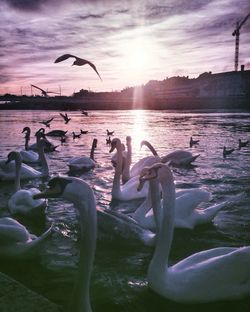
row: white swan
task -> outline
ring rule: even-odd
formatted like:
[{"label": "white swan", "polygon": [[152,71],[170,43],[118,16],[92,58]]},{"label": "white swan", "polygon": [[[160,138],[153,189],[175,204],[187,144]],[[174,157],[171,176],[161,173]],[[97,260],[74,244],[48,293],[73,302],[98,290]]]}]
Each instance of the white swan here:
[{"label": "white swan", "polygon": [[0,257],[9,258],[26,258],[34,256],[38,253],[43,243],[44,243],[51,233],[52,227],[51,227],[46,231],[39,237],[31,234],[28,231],[24,226],[14,219],[8,217],[0,218]]},{"label": "white swan", "polygon": [[[250,295],[250,272],[249,268],[250,258],[250,246],[238,248],[232,247],[220,247],[202,251],[194,254],[184,259],[172,266],[167,265],[173,236],[175,212],[175,187],[172,173],[168,166],[160,163],[154,165],[142,174],[140,178],[142,184],[146,181],[150,180],[150,188],[154,212],[159,225],[155,250],[148,268],[148,285],[158,294],[168,299],[183,303],[195,303],[239,299]],[[159,220],[159,207],[160,197],[155,188],[157,182],[156,177],[161,185],[163,196],[163,215],[161,220]]]},{"label": "white swan", "polygon": [[25,149],[20,151],[22,157],[22,161],[25,163],[39,163],[40,161],[38,153],[32,150],[29,150],[29,145],[30,135],[31,131],[29,127],[24,127],[22,133],[26,132],[25,133]]},{"label": "white swan", "polygon": [[146,183],[143,188],[140,192],[137,192],[137,188],[139,176],[136,176],[130,179],[129,181],[122,185],[121,186],[120,181],[122,173],[122,162],[123,164],[122,155],[122,148],[120,139],[116,138],[114,138],[111,143],[111,147],[110,152],[112,152],[115,148],[117,151],[117,164],[115,168],[115,173],[113,181],[112,192],[112,199],[117,199],[123,201],[128,201],[133,199],[144,198],[147,196],[148,189],[148,185]]},{"label": "white swan", "polygon": [[48,184],[49,188],[43,192],[34,196],[35,199],[42,198],[47,198],[62,197],[72,202],[79,213],[80,223],[80,252],[79,267],[76,281],[71,302],[70,304],[69,311],[74,311],[78,312],[82,311],[91,312],[90,296],[89,291],[91,274],[95,253],[97,230],[96,203],[93,191],[87,183],[78,178],[69,178],[57,177],[50,180]]},{"label": "white swan", "polygon": [[152,145],[148,141],[144,140],[141,143],[141,147],[146,146],[149,148],[153,155],[148,156],[144,157],[134,164],[130,169],[132,154],[131,140],[127,140],[127,158],[131,160],[126,162],[123,171],[123,181],[128,181],[132,177],[139,175],[142,169],[146,166],[151,166],[155,163],[159,162],[166,163],[173,166],[187,166],[191,164],[199,155],[192,155],[192,153],[188,151],[182,150],[177,150],[170,153],[165,156],[160,157]]},{"label": "white swan", "polygon": [[45,152],[51,152],[55,151],[58,146],[55,146],[49,141],[45,138],[45,130],[44,128],[40,128],[36,133],[35,135],[36,137],[36,143],[29,145],[30,135],[31,131],[29,127],[24,127],[22,133],[25,132],[25,149],[26,151],[29,150],[37,151],[38,149],[38,140],[42,137],[44,138],[45,142],[45,146],[44,148]]},{"label": "white swan", "polygon": [[[21,164],[20,175],[20,179],[30,179],[34,178],[45,177],[49,175],[49,170],[45,155],[44,154],[44,143],[43,139],[41,139],[38,144],[39,150],[39,155],[41,162],[42,168],[42,172],[38,171],[31,167],[25,164]],[[8,154],[8,157],[7,161],[3,160],[0,161],[0,180],[7,181],[15,180],[16,174],[16,166],[20,166],[20,158],[17,158],[16,155],[19,152],[13,151]]]},{"label": "white swan", "polygon": [[[228,202],[226,201],[219,204],[215,204],[206,208],[201,208],[201,203],[208,202],[212,193],[202,189],[189,189],[176,192],[175,211],[175,228],[183,228],[192,229],[196,226],[202,224],[210,222],[215,216]],[[152,207],[151,196],[149,191],[147,198],[136,210],[131,216],[144,228],[155,232],[156,228],[155,219]],[[161,202],[161,207],[160,211],[162,216],[162,199]]]},{"label": "white swan", "polygon": [[[140,175],[141,170],[146,166],[150,166],[157,162],[160,162],[161,160],[153,146],[147,141],[143,140],[141,143],[141,148],[144,144],[145,145],[149,148],[153,155],[147,156],[142,158],[131,167],[130,172],[130,177],[134,177],[135,176]],[[128,151],[132,154],[131,140],[127,142],[128,147]],[[133,156],[129,154],[129,158]]]},{"label": "white swan", "polygon": [[46,206],[46,200],[42,199],[34,200],[33,197],[34,194],[40,193],[39,189],[33,188],[26,190],[21,188],[20,182],[21,164],[22,158],[20,153],[16,152],[12,152],[13,154],[11,158],[15,160],[16,164],[15,188],[15,192],[10,198],[8,202],[8,207],[11,214],[23,214],[30,217],[34,216],[35,217],[39,216],[45,212],[44,210]]},{"label": "white swan", "polygon": [[[187,166],[189,165],[199,157],[199,154],[195,155],[194,156],[191,152],[183,150],[176,150],[160,158],[162,163],[167,163],[168,165],[177,166]],[[154,156],[158,156],[158,154],[157,153],[153,147],[149,142],[144,140],[144,141],[141,142],[141,148],[144,144],[146,146],[150,149]]]},{"label": "white swan", "polygon": [[70,160],[68,164],[70,172],[71,171],[86,171],[90,170],[94,168],[96,163],[94,159],[94,151],[97,146],[97,139],[94,139],[92,143],[91,151],[90,153],[90,157],[86,156],[79,157],[75,157]]}]

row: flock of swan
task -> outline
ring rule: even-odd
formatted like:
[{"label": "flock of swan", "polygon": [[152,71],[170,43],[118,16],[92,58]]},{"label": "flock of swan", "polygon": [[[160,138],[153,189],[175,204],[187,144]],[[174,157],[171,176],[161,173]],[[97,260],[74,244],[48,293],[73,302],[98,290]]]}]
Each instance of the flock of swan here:
[{"label": "flock of swan", "polygon": [[[125,146],[118,137],[110,139],[114,134],[107,130],[109,138],[110,152],[117,151],[110,159],[115,169],[111,193],[113,199],[121,201],[127,201],[139,198],[144,200],[132,213],[110,213],[110,217],[120,222],[138,226],[143,230],[150,232],[155,249],[148,268],[147,278],[149,287],[162,296],[177,302],[186,303],[196,303],[226,300],[239,299],[250,295],[250,246],[237,248],[233,247],[224,247],[214,248],[196,253],[169,267],[169,255],[173,238],[174,227],[192,229],[203,223],[211,222],[215,216],[229,202],[222,202],[201,208],[203,203],[209,204],[211,192],[200,188],[185,190],[176,190],[171,166],[188,166],[200,156],[184,150],[177,150],[165,155],[159,156],[153,146],[147,141],[142,141],[140,146],[147,146],[151,151],[153,155],[142,158],[132,166],[132,138],[127,136]],[[38,237],[28,232],[25,226],[20,223],[14,218],[17,213],[36,218],[46,213],[47,198],[55,198],[62,197],[72,202],[79,213],[80,231],[80,255],[78,272],[71,304],[71,311],[92,311],[90,297],[90,280],[95,255],[96,241],[98,231],[96,201],[94,193],[90,185],[80,178],[68,176],[58,176],[50,179],[45,190],[41,192],[37,189],[21,189],[20,181],[24,179],[48,179],[50,175],[49,168],[45,152],[53,152],[56,148],[46,137],[43,127],[36,132],[36,143],[29,145],[31,132],[29,126],[22,129],[25,134],[25,150],[11,151],[5,160],[0,160],[0,181],[14,181],[13,195],[9,198],[8,205],[9,211],[12,217],[0,217],[0,257],[23,258],[31,256],[39,251],[41,245],[49,238],[52,231],[52,226]],[[97,139],[93,139],[90,156],[81,156],[72,158],[68,163],[70,172],[86,171],[93,170],[96,164],[94,157],[94,152],[97,147]],[[54,130],[49,135],[62,137],[66,135],[66,131]],[[37,171],[31,165],[40,164],[41,170]],[[65,121],[70,122],[68,116],[64,115]],[[192,144],[199,144],[192,139]]]}]

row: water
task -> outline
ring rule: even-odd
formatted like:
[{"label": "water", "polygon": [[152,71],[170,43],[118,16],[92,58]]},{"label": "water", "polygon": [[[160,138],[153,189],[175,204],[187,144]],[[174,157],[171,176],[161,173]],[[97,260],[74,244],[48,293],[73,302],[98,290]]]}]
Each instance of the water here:
[{"label": "water", "polygon": [[[97,166],[93,171],[80,176],[93,187],[97,199],[98,209],[110,209],[111,190],[114,171],[110,163],[111,155],[106,144],[106,129],[112,131],[124,142],[127,135],[132,136],[133,162],[150,154],[148,150],[139,148],[141,139],[145,139],[153,144],[160,156],[177,149],[186,149],[200,155],[193,168],[173,168],[177,189],[199,187],[206,188],[213,194],[212,202],[229,200],[230,204],[220,211],[212,223],[199,227],[194,230],[175,230],[170,259],[171,264],[197,251],[220,246],[241,246],[250,244],[250,211],[249,207],[250,191],[250,146],[235,151],[224,160],[222,154],[223,146],[238,149],[238,139],[250,140],[250,112],[197,112],[193,113],[160,111],[92,111],[87,118],[78,111],[67,113],[72,120],[66,125],[58,112],[38,111],[0,111],[0,158],[4,159],[11,150],[23,147],[24,143],[22,131],[24,126],[30,126],[32,139],[35,132],[42,126],[41,121],[54,117],[49,130],[60,129],[68,131],[68,140],[63,144],[56,138],[49,139],[58,146],[58,151],[47,155],[51,175],[60,174],[67,175],[67,163],[70,158],[80,155],[89,155],[93,138],[98,138],[98,145],[95,155]],[[213,311],[249,311],[250,298],[239,301],[194,305],[181,305],[162,298],[150,291],[147,286],[146,272],[154,247],[145,246],[131,237],[127,239],[121,238],[111,228],[108,236],[102,224],[99,229],[94,269],[91,282],[91,298],[94,311]],[[77,240],[78,226],[76,213],[71,204],[61,199],[51,199],[49,203],[46,216],[46,226],[54,222],[55,231],[38,259],[31,261],[0,261],[1,271],[5,272],[56,303],[65,306],[68,302],[77,267],[78,255],[78,244]],[[0,216],[8,215],[7,202],[13,190],[13,183],[0,183]],[[23,187],[39,186],[42,182],[38,179],[22,182]],[[44,227],[28,223],[27,227],[36,234],[40,234]],[[200,140],[199,145],[189,148],[189,140],[191,136]],[[72,132],[80,133],[80,129],[89,131],[78,139],[73,140]],[[127,209],[130,204],[123,204],[122,208]],[[131,205],[138,205],[136,201]]]}]

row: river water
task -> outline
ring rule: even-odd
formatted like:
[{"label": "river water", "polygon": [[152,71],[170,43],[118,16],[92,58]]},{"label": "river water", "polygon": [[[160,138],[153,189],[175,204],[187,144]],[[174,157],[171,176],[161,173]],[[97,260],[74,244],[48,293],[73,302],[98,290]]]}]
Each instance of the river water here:
[{"label": "river water", "polygon": [[[90,111],[89,116],[85,116],[79,111],[68,112],[71,121],[66,125],[57,111],[0,111],[0,159],[5,159],[10,151],[24,146],[23,126],[31,127],[31,142],[35,142],[34,133],[42,126],[41,121],[54,117],[49,130],[59,129],[67,131],[67,141],[62,144],[58,138],[49,138],[55,145],[59,145],[56,152],[47,154],[50,171],[50,175],[68,175],[67,161],[74,156],[89,155],[93,139],[97,137],[98,143],[95,155],[97,163],[95,170],[79,175],[92,186],[97,200],[98,209],[110,209],[111,191],[114,170],[110,161],[112,156],[106,143],[106,130],[114,131],[114,137],[118,137],[124,142],[127,135],[132,137],[133,163],[150,153],[145,147],[140,150],[140,140],[147,139],[161,156],[178,149],[184,149],[200,155],[191,168],[173,168],[177,189],[204,188],[212,193],[212,203],[228,200],[228,204],[218,213],[213,222],[190,230],[179,229],[175,230],[170,259],[171,265],[197,251],[220,246],[239,246],[250,245],[250,144],[238,151],[238,139],[245,141],[250,139],[250,113],[241,111],[208,111],[204,112],[154,111]],[[153,246],[147,246],[128,235],[127,239],[116,234],[111,227],[106,234],[107,228],[99,223],[96,254],[91,283],[91,298],[94,311],[203,311],[249,311],[250,297],[243,300],[194,305],[178,304],[160,297],[147,288],[147,268],[153,252]],[[47,208],[45,228],[54,223],[54,233],[42,251],[40,257],[34,260],[20,261],[0,261],[1,270],[60,305],[65,306],[69,300],[74,277],[77,271],[78,249],[77,235],[78,231],[78,224],[75,210],[71,204],[62,199],[51,199]],[[8,215],[7,202],[13,191],[13,183],[0,182],[0,216]],[[38,235],[44,230],[44,225],[25,224],[31,231]],[[42,185],[39,179],[22,182],[22,187],[27,188]],[[223,146],[236,149],[230,156],[223,158]],[[80,129],[89,131],[78,139],[73,139],[72,132],[80,133]],[[188,140],[192,137],[201,141],[190,149]],[[138,202],[123,204],[122,209],[138,204]]]}]

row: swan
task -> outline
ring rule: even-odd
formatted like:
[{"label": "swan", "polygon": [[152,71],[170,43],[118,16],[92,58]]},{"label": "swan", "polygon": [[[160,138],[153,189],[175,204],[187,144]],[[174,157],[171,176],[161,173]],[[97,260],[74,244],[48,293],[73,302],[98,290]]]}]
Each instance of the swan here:
[{"label": "swan", "polygon": [[70,172],[71,171],[86,171],[90,170],[94,168],[96,163],[94,159],[94,151],[97,146],[97,139],[94,139],[92,143],[92,149],[91,147],[90,157],[86,156],[79,157],[75,157],[70,160],[68,164]]},{"label": "swan", "polygon": [[[129,178],[139,175],[142,169],[146,166],[150,166],[157,162],[160,162],[161,160],[153,146],[147,141],[143,140],[142,142],[141,140],[141,148],[144,144],[145,145],[149,148],[153,155],[147,156],[142,158],[137,162],[133,165],[129,172],[129,174],[125,171],[128,170],[129,170],[129,166],[131,162],[131,161],[126,162],[127,167],[126,167],[124,171],[125,175],[125,179],[131,177]],[[131,140],[129,141],[127,141],[128,155],[128,157],[132,158],[132,153]]]},{"label": "swan", "polygon": [[[175,211],[175,215],[174,224],[176,228],[180,228],[193,229],[198,225],[210,222],[221,209],[225,207],[228,203],[227,201],[204,208],[201,207],[201,203],[208,202],[211,196],[211,193],[205,190],[201,189],[190,189],[188,190],[181,190],[176,192]],[[155,219],[152,207],[151,195],[149,191],[147,198],[136,210],[131,216],[135,220],[144,228],[155,232],[156,228]],[[163,200],[161,200],[160,216],[162,216],[162,212]],[[146,170],[148,170],[146,166]]]},{"label": "swan", "polygon": [[34,178],[47,177],[49,174],[49,170],[46,158],[44,154],[44,144],[45,144],[43,139],[39,139],[41,140],[38,142],[39,156],[41,161],[42,171],[40,172],[29,166],[21,163],[21,157],[17,156],[20,153],[16,151],[13,151],[8,154],[8,158],[7,161],[1,160],[0,163],[0,180],[7,181],[11,181],[15,180],[16,176],[16,167],[20,166],[21,167],[20,172],[20,179],[30,179]]},{"label": "swan", "polygon": [[145,140],[141,141],[141,147],[145,145],[149,148],[153,155],[144,157],[134,164],[130,170],[131,159],[132,155],[131,140],[127,142],[128,153],[127,157],[130,158],[130,161],[125,162],[125,167],[123,171],[123,180],[128,181],[132,177],[139,175],[142,169],[146,166],[150,166],[157,162],[168,163],[168,165],[177,166],[187,166],[191,164],[199,155],[192,155],[192,153],[188,151],[182,150],[177,150],[170,153],[165,156],[160,157],[153,146],[149,142]]},{"label": "swan", "polygon": [[34,235],[29,233],[27,229],[24,226],[14,219],[9,217],[2,217],[0,220],[0,258],[26,258],[34,256],[38,253],[43,244],[47,239],[50,235],[52,231],[52,227],[45,231],[39,238]]},{"label": "swan", "polygon": [[11,156],[15,160],[16,164],[15,189],[15,193],[11,196],[8,202],[8,207],[11,214],[23,214],[29,216],[33,216],[37,217],[39,215],[44,214],[44,210],[46,206],[46,200],[44,199],[34,200],[33,197],[34,194],[40,193],[40,191],[39,190],[35,188],[31,188],[28,190],[21,189],[20,180],[21,166],[22,158],[20,153],[16,152]]},{"label": "swan", "polygon": [[29,127],[24,127],[22,133],[26,132],[25,133],[25,149],[20,151],[22,157],[22,161],[25,163],[38,163],[40,162],[38,153],[32,150],[29,150],[29,145],[30,135],[31,131]]},{"label": "swan", "polygon": [[78,273],[69,309],[69,311],[73,311],[78,312],[82,311],[91,312],[90,296],[89,291],[91,274],[95,253],[97,231],[96,200],[92,188],[85,182],[78,178],[70,177],[56,177],[51,179],[48,184],[49,188],[39,194],[34,195],[34,199],[47,198],[62,197],[72,202],[79,213],[80,231],[80,255]]},{"label": "swan", "polygon": [[[176,150],[160,158],[162,163],[167,163],[168,165],[177,166],[187,166],[189,165],[199,157],[199,154],[195,155],[194,156],[191,152],[183,150]],[[158,155],[154,148],[153,147],[148,141],[145,140],[141,142],[141,147],[144,145],[148,147],[150,149],[154,156],[156,156]]]},{"label": "swan", "polygon": [[127,201],[140,198],[144,198],[147,196],[148,186],[146,183],[143,188],[140,192],[137,192],[137,191],[138,180],[139,176],[136,176],[130,179],[129,181],[122,185],[120,185],[120,180],[122,173],[122,162],[123,164],[122,155],[122,145],[120,139],[116,138],[114,138],[111,143],[111,147],[110,152],[112,152],[115,148],[117,151],[117,164],[115,168],[115,173],[113,181],[112,192],[112,199],[115,199],[123,201]]},{"label": "swan", "polygon": [[[222,247],[214,248],[195,253],[188,257],[171,266],[167,265],[173,236],[175,212],[175,187],[172,173],[168,166],[162,163],[158,163],[144,171],[140,178],[139,190],[145,181],[150,181],[150,188],[154,212],[157,221],[158,229],[154,253],[149,265],[147,275],[149,287],[158,294],[168,299],[182,303],[199,303],[238,299],[248,296],[250,293],[250,272],[249,268],[250,258],[250,246],[242,247]],[[159,218],[160,195],[157,191],[159,182],[161,184],[163,199],[163,213],[162,218]]]},{"label": "swan", "polygon": [[36,143],[29,145],[30,135],[31,131],[29,127],[24,127],[22,132],[25,132],[25,150],[30,150],[37,151],[38,149],[38,141],[41,136],[44,138],[46,144],[45,145],[45,152],[51,152],[55,151],[58,146],[55,146],[49,141],[45,138],[45,130],[44,128],[40,128],[36,133],[35,135],[36,137]]}]

